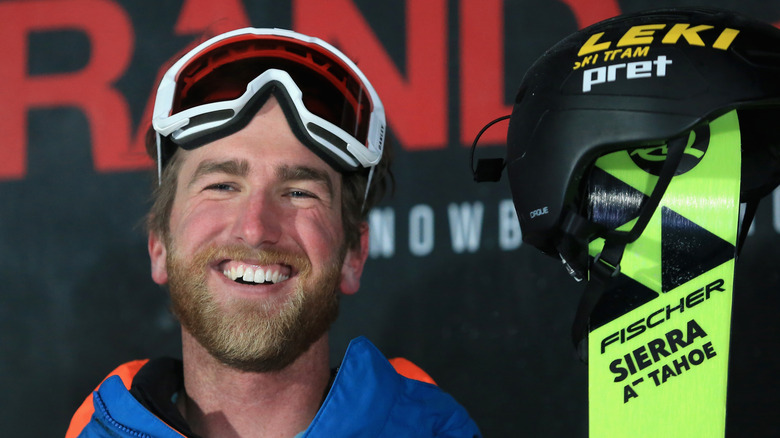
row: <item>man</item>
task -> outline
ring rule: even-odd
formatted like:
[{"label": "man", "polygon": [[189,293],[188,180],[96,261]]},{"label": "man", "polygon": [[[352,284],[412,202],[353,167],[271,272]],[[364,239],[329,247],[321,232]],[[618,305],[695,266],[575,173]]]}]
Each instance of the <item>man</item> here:
[{"label": "man", "polygon": [[278,29],[243,29],[217,36],[195,48],[170,68],[159,87],[153,117],[155,137],[149,148],[158,165],[159,187],[148,220],[152,279],[170,290],[173,311],[182,324],[182,361],[167,359],[131,362],[120,367],[93,392],[73,418],[67,436],[243,437],[248,436],[479,436],[479,431],[464,409],[434,385],[426,374],[405,360],[390,363],[363,337],[352,342],[337,373],[329,371],[328,329],[337,316],[339,293],[357,293],[368,249],[367,211],[378,200],[389,177],[389,161],[383,150],[385,123],[382,102],[359,69],[337,49],[317,39]]}]

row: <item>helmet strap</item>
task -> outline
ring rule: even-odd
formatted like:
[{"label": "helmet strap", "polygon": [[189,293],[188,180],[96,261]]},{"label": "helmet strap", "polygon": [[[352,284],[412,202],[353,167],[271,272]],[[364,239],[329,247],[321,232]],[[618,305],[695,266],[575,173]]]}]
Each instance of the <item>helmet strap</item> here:
[{"label": "helmet strap", "polygon": [[[590,265],[588,280],[585,291],[581,297],[572,327],[572,340],[582,361],[587,361],[587,335],[589,327],[590,317],[604,292],[610,288],[611,284],[620,274],[620,262],[627,245],[638,239],[646,227],[657,208],[676,171],[681,160],[688,141],[688,135],[671,139],[667,144],[668,152],[657,181],[651,195],[640,208],[640,212],[634,225],[630,231],[606,230],[604,234],[605,243],[603,248]],[[565,233],[570,233],[574,236],[575,240],[584,241],[587,249],[587,241],[591,238],[592,234],[584,238],[583,233],[593,229],[592,224],[586,225],[591,221],[566,221],[574,227],[568,230],[564,228]]]},{"label": "helmet strap", "polygon": [[742,248],[746,239],[759,204],[760,198],[749,200],[743,204],[745,208],[741,211],[736,253],[738,257],[741,253]]}]

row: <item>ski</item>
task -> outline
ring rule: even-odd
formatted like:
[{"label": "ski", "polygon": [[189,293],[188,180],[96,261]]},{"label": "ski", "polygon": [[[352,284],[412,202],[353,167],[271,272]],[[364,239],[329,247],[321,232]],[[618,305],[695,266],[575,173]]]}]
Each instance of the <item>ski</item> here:
[{"label": "ski", "polygon": [[[739,123],[736,111],[732,111],[691,133],[676,172],[648,224],[638,239],[626,246],[619,265],[590,317],[587,347],[589,386],[589,431],[591,437],[644,437],[683,436],[687,438],[724,436],[725,427],[730,325],[736,242],[738,231],[740,182],[740,141]],[[667,152],[665,145],[610,153],[597,160],[588,182],[589,215],[593,221],[620,230],[630,230],[635,222],[639,205],[650,196]],[[604,245],[604,239],[595,239],[587,250],[595,263]]]}]

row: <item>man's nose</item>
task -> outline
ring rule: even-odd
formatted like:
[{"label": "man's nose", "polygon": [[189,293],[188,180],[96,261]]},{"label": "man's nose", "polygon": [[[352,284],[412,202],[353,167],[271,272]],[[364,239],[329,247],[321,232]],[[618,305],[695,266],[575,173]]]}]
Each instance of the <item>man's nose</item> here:
[{"label": "man's nose", "polygon": [[254,194],[247,197],[242,204],[234,226],[234,235],[248,245],[252,247],[259,247],[263,245],[277,243],[281,235],[283,216],[279,203],[274,201],[273,197],[266,194]]}]

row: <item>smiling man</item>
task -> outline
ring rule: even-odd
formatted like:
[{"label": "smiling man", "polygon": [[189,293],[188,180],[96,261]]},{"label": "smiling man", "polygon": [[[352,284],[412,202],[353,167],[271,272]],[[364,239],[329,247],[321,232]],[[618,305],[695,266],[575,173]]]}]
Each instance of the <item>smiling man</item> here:
[{"label": "smiling man", "polygon": [[210,39],[183,56],[165,75],[158,90],[152,125],[155,133],[148,150],[158,163],[159,186],[148,219],[152,280],[169,288],[173,311],[182,326],[182,361],[167,358],[129,362],[115,370],[83,404],[74,417],[66,436],[242,437],[347,436],[479,436],[478,428],[456,401],[439,389],[423,371],[405,360],[388,361],[365,337],[352,341],[337,372],[329,369],[328,329],[337,316],[339,295],[357,293],[368,250],[367,211],[379,200],[390,177],[389,158],[383,148],[385,129],[384,109],[376,93],[359,69],[337,49],[318,39],[279,29],[241,29]]}]

